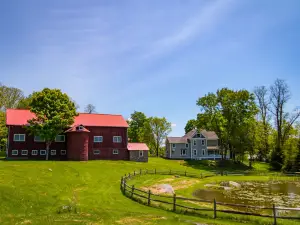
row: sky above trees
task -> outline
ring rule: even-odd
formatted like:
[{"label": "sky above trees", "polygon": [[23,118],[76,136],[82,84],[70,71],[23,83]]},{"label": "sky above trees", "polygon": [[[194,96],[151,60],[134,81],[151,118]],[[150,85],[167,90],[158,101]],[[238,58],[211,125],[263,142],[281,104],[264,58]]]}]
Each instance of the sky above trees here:
[{"label": "sky above trees", "polygon": [[183,135],[185,123],[200,111],[195,101],[200,97],[219,88],[246,89],[253,91],[254,87],[262,85],[270,86],[276,78],[285,79],[291,90],[292,98],[287,106],[291,109],[299,105],[300,64],[298,62],[300,51],[299,39],[300,31],[300,16],[298,12],[300,1],[296,0],[282,1],[239,0],[185,1],[92,1],[76,0],[63,1],[55,0],[46,2],[37,0],[4,0],[0,8],[0,80],[3,85],[19,87],[26,95],[44,88],[59,88],[77,102],[82,112],[87,104],[92,103],[100,113],[120,113],[128,118],[134,110],[145,112],[149,116],[165,117],[173,123],[173,136]]}]

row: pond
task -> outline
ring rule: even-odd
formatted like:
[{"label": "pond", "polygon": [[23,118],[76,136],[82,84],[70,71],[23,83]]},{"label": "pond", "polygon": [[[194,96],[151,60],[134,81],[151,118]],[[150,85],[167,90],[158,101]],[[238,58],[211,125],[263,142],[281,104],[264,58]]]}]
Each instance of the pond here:
[{"label": "pond", "polygon": [[[300,208],[300,182],[282,181],[272,181],[262,182],[253,181],[249,182],[242,182],[236,183],[239,187],[229,187],[228,182],[221,182],[217,184],[213,184],[209,185],[203,189],[196,190],[193,194],[197,198],[214,201],[212,200],[215,198],[217,202],[222,202],[248,205],[259,206],[272,207],[273,203],[278,207]],[[220,186],[224,190],[218,190]]]}]

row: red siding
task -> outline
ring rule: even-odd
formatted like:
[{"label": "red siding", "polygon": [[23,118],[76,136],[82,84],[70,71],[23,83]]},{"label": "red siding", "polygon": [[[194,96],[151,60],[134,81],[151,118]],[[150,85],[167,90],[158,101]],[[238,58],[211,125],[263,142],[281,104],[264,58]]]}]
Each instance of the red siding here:
[{"label": "red siding", "polygon": [[[89,159],[106,159],[125,160],[129,160],[129,156],[127,148],[127,128],[107,127],[85,127],[90,131],[89,136]],[[103,136],[103,142],[101,143],[94,143],[94,136]],[[122,138],[122,143],[113,143],[113,136],[121,136]],[[94,148],[96,150],[100,150],[100,155],[94,155],[93,152]],[[113,149],[117,149],[119,150],[119,154],[113,154]]]},{"label": "red siding", "polygon": [[68,138],[67,147],[67,158],[70,160],[76,160],[87,161],[88,159],[88,153],[89,137],[89,133],[87,132],[71,132],[67,134]]},{"label": "red siding", "polygon": [[[86,149],[86,146],[88,146],[88,156],[83,156],[89,159],[104,159],[125,160],[129,160],[129,153],[127,149],[127,128],[123,127],[120,128],[116,127],[86,127],[91,133],[85,133],[88,137],[88,144],[86,139],[83,141],[77,142],[77,139],[67,140],[72,136],[66,135],[66,142],[62,142],[58,143],[56,142],[51,144],[50,149],[54,149],[58,151],[56,156],[51,156],[49,152],[49,159],[66,159],[69,154],[70,149],[75,149],[75,153],[78,149],[76,148]],[[24,128],[20,126],[9,126],[9,146],[8,157],[13,158],[45,159],[45,156],[31,156],[31,150],[41,150],[45,149],[45,142],[34,142],[34,137],[25,132]],[[26,134],[25,142],[14,142],[13,139],[14,134]],[[103,136],[103,143],[94,143],[94,136]],[[122,143],[113,143],[113,136],[122,136]],[[12,156],[10,151],[15,149],[20,151],[18,156]],[[21,150],[28,150],[28,156],[21,156]],[[60,150],[67,150],[67,155],[64,156],[60,156]],[[94,155],[93,152],[94,149],[100,149],[100,155]],[[113,154],[113,149],[118,149],[120,154]],[[73,158],[75,155],[69,157]],[[76,156],[77,158],[81,156]]]},{"label": "red siding", "polygon": [[[39,151],[38,156],[32,156],[31,153],[32,150],[45,150],[46,146],[45,142],[34,142],[34,136],[29,135],[29,133],[21,126],[9,126],[9,140],[8,157],[20,158],[37,159],[44,159],[47,157],[45,156],[41,156]],[[57,160],[62,159],[60,160],[64,160],[66,159],[66,155],[61,156],[60,154],[60,150],[66,150],[66,142],[53,142],[50,147],[50,149],[56,150],[56,155],[52,157],[49,151],[49,159]],[[13,140],[14,136],[14,134],[25,134],[25,142],[16,142]],[[28,150],[28,155],[26,156],[22,156],[21,154],[21,150]],[[11,153],[12,150],[18,150],[18,156],[12,156]]]}]

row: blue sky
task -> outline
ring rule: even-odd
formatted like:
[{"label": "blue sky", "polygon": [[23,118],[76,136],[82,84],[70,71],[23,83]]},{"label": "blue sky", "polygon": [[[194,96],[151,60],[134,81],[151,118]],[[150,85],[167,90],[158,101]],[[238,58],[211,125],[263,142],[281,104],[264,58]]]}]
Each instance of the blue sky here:
[{"label": "blue sky", "polygon": [[293,96],[289,104],[290,108],[300,105],[299,91],[300,77],[300,0],[277,1],[269,0],[185,0],[148,0],[119,1],[57,0],[48,1],[32,0],[2,0],[0,10],[0,82],[6,85],[18,87],[24,91],[26,95],[45,87],[59,88],[66,92],[81,106],[81,110],[89,103],[95,104],[98,113],[118,113],[127,118],[135,110],[144,112],[149,116],[164,116],[174,124],[172,135],[183,135],[187,120],[195,117],[199,110],[195,103],[197,99],[209,92],[215,92],[218,88],[227,87],[235,89],[244,88],[250,90],[259,85],[269,86],[276,78],[285,79],[289,85]]}]

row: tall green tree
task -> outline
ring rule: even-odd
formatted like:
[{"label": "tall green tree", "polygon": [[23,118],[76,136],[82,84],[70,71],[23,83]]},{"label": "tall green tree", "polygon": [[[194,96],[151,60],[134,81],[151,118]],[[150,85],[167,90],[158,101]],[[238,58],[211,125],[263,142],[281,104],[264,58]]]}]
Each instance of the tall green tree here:
[{"label": "tall green tree", "polygon": [[32,95],[32,100],[29,105],[30,111],[34,113],[36,117],[28,121],[29,125],[25,128],[33,135],[39,136],[45,140],[46,148],[46,160],[48,160],[49,154],[49,150],[51,143],[55,141],[56,136],[60,134],[68,127],[74,123],[74,117],[77,116],[75,103],[69,98],[67,94],[63,93],[58,89],[52,89],[46,88],[39,92],[34,92]]},{"label": "tall green tree", "polygon": [[6,125],[6,116],[5,112],[0,111],[0,149],[4,149],[6,146],[6,142],[8,131]]},{"label": "tall green tree", "polygon": [[24,97],[23,91],[19,89],[14,87],[10,87],[3,85],[0,82],[0,110],[4,110],[8,108],[16,108],[20,100],[22,100]]},{"label": "tall green tree", "polygon": [[30,109],[30,106],[29,108],[32,99],[32,95],[28,95],[30,96],[24,98],[19,101],[16,107],[18,109]]},{"label": "tall green tree", "polygon": [[270,101],[268,93],[269,93],[268,89],[264,86],[258,86],[260,87],[255,87],[254,92],[254,93],[256,97],[257,103],[259,110],[259,120],[263,123],[259,124],[263,126],[263,132],[260,133],[261,137],[261,142],[258,153],[258,157],[261,162],[263,160],[261,159],[266,159],[267,155],[268,155],[270,150],[269,143],[270,127],[271,129],[270,120],[269,109],[270,105]]},{"label": "tall green tree", "polygon": [[144,134],[143,136],[150,148],[151,150],[154,149],[154,153],[155,151],[157,158],[159,155],[159,151],[163,144],[167,136],[171,131],[171,123],[167,121],[166,117],[161,118],[155,117],[151,117],[146,120],[144,124],[145,128],[143,132]]},{"label": "tall green tree", "polygon": [[185,133],[187,133],[192,130],[197,128],[197,120],[193,119],[189,120],[188,121],[184,129],[185,129]]},{"label": "tall green tree", "polygon": [[147,119],[146,115],[142,112],[134,111],[131,115],[129,120],[128,121],[129,126],[128,133],[128,137],[130,140],[130,142],[142,142],[144,138],[143,139],[143,135],[146,135],[144,131],[145,127],[145,123],[147,120]]},{"label": "tall green tree", "polygon": [[288,138],[289,133],[292,128],[293,124],[296,122],[300,115],[300,111],[298,111],[291,113],[286,112],[286,106],[291,96],[289,88],[287,84],[284,80],[278,79],[273,83],[270,88],[270,111],[273,115],[274,120],[277,133],[276,143],[276,147],[272,150],[271,162],[274,168],[281,169],[284,163],[285,159],[285,155],[283,151],[283,147]]}]

